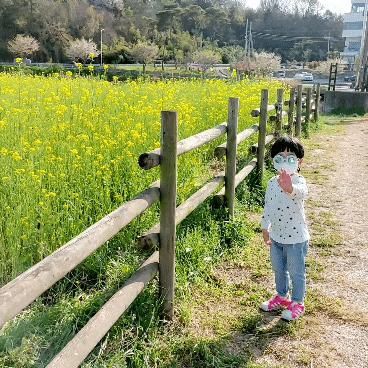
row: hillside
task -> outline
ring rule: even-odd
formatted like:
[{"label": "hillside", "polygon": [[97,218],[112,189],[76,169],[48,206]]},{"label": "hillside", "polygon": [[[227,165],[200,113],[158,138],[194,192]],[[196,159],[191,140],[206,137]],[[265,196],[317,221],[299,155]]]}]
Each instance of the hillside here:
[{"label": "hillside", "polygon": [[[33,0],[0,1],[0,61],[12,60],[12,56],[7,49],[7,42],[19,34],[33,35],[41,44],[41,49],[33,59],[40,61],[64,62],[68,60],[65,54],[65,46],[73,39],[80,38],[93,39],[99,46],[102,27],[104,29],[103,40],[106,62],[126,62],[129,48],[140,40],[154,43],[160,47],[160,57],[166,60],[183,60],[190,57],[199,48],[204,47],[216,49],[221,53],[223,62],[233,62],[241,56],[243,52],[246,18],[253,22],[254,40],[255,48],[280,53],[284,59],[308,60],[319,60],[326,57],[327,47],[325,40],[312,38],[330,34],[333,40],[331,50],[341,50],[343,45],[341,39],[342,19],[323,9],[317,1],[305,0],[294,0],[287,3],[281,0],[263,1],[261,7],[256,10],[247,8],[244,2],[232,0],[184,0],[180,1],[158,0],[80,0],[53,1]],[[301,36],[306,37],[303,41],[292,37]],[[291,35],[289,29],[295,29]]]}]

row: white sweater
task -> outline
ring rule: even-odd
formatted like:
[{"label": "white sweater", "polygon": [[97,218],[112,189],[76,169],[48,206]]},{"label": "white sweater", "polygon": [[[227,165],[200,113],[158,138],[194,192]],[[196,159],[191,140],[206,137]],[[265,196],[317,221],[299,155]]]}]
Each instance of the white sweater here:
[{"label": "white sweater", "polygon": [[275,241],[284,244],[293,244],[305,242],[310,239],[306,219],[304,208],[304,200],[308,194],[308,189],[304,177],[298,174],[292,175],[293,192],[290,194],[283,191],[277,182],[278,176],[273,177],[268,184],[265,197],[265,205],[261,223],[262,229],[268,229],[270,232],[270,237]]}]

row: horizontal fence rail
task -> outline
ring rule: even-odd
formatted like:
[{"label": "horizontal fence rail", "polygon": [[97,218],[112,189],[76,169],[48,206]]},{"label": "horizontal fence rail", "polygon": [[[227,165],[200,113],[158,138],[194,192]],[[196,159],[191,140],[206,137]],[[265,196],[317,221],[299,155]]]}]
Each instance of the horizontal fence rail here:
[{"label": "horizontal fence rail", "polygon": [[[257,165],[257,159],[253,158],[245,167],[236,174],[235,179],[235,188],[239,186],[251,173],[256,167]],[[218,207],[224,204],[225,200],[225,189],[223,188],[214,198],[214,202],[216,207]]]},{"label": "horizontal fence rail", "polygon": [[[316,85],[316,93],[310,89],[304,91],[301,85],[296,89],[290,89],[290,101],[284,101],[284,92],[281,88],[277,92],[277,101],[274,105],[269,104],[269,90],[262,90],[259,109],[252,110],[251,117],[259,117],[259,124],[249,127],[238,134],[239,98],[229,98],[227,122],[177,142],[178,114],[173,111],[166,111],[161,113],[161,147],[151,152],[142,154],[139,158],[139,165],[146,170],[160,165],[160,181],[155,182],[149,188],[102,219],[56,251],[0,289],[0,328],[24,309],[39,296],[81,263],[90,255],[156,202],[160,201],[160,223],[155,225],[138,239],[138,245],[142,248],[153,248],[159,245],[159,250],[155,251],[87,323],[49,364],[48,368],[77,368],[155,276],[159,273],[159,286],[163,317],[172,320],[174,311],[176,227],[208,198],[215,193],[214,203],[221,206],[226,206],[228,218],[234,216],[235,189],[257,168],[258,183],[262,183],[266,146],[280,136],[285,128],[293,135],[300,137],[302,130],[308,135],[308,129],[311,121],[317,121],[319,116],[320,85]],[[218,138],[224,134],[228,135],[226,143],[215,148],[215,157],[226,157],[225,173],[219,173],[180,205],[176,208],[177,172],[177,157],[202,146]],[[258,132],[258,143],[251,146],[251,153],[256,155],[241,170],[237,170],[237,148],[239,144]],[[269,116],[269,112],[276,110],[276,117]],[[287,115],[289,124],[284,125],[283,120]],[[289,107],[287,112],[283,110],[283,106]]]},{"label": "horizontal fence rail", "polygon": [[[265,137],[265,144],[266,146],[270,144],[274,139],[275,141],[276,135],[274,134],[270,134]],[[256,143],[251,146],[251,151],[253,154],[257,154],[258,152],[258,143]]]},{"label": "horizontal fence rail", "polygon": [[132,277],[128,279],[120,290],[116,293],[111,298],[89,321],[73,338],[55,358],[48,364],[47,368],[77,368],[84,360],[109,330],[129,307],[146,286],[154,277],[158,273],[159,257],[159,253],[157,250],[153,255],[146,260]]},{"label": "horizontal fence rail", "polygon": [[[254,125],[251,127],[246,129],[237,135],[237,144],[239,144],[256,133],[257,133],[259,129],[258,125]],[[226,143],[223,144],[215,148],[214,155],[219,159],[225,156],[226,154]]]},{"label": "horizontal fence rail", "polygon": [[159,200],[160,196],[159,182],[156,182],[152,187],[146,190],[135,198],[120,207],[89,228],[56,251],[0,289],[0,328],[9,320],[14,317],[44,292],[77,266],[102,245],[116,234],[138,216]]},{"label": "horizontal fence rail", "polygon": [[[226,133],[227,129],[227,123],[223,123],[213,128],[212,128],[202,132],[178,142],[177,147],[177,156],[184,154],[202,146],[216,139]],[[160,149],[153,150],[154,151],[140,155],[138,162],[141,168],[148,170],[152,168],[160,165]]]},{"label": "horizontal fence rail", "polygon": [[[251,111],[251,116],[254,117],[259,117],[261,115],[261,111],[262,107],[261,109],[255,109]],[[269,112],[274,111],[276,109],[276,105],[267,105],[267,110],[265,111]]]},{"label": "horizontal fence rail", "polygon": [[[176,211],[175,220],[176,225],[180,224],[182,221],[217,190],[217,188],[225,182],[225,175],[219,175],[214,178],[208,183],[203,186],[183,203],[177,207]],[[156,225],[146,232],[143,236],[138,239],[138,246],[143,249],[149,249],[154,247],[159,244],[160,224],[156,224]]]}]

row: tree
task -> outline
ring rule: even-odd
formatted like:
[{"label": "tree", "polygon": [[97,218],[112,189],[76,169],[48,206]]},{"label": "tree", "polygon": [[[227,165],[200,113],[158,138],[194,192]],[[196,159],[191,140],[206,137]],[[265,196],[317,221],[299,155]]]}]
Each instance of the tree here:
[{"label": "tree", "polygon": [[202,49],[204,50],[199,50],[194,53],[193,56],[193,61],[196,63],[201,64],[203,71],[207,70],[209,68],[214,64],[221,62],[221,56],[218,52],[208,49]]},{"label": "tree", "polygon": [[238,70],[255,73],[257,75],[265,76],[276,70],[280,69],[281,65],[281,56],[277,55],[274,53],[269,53],[262,51],[264,52],[255,53],[254,56],[248,59],[244,59],[238,62],[235,66]]},{"label": "tree", "polygon": [[327,59],[327,61],[323,61],[319,63],[319,64],[315,70],[320,73],[323,74],[329,74],[331,64],[336,64],[336,63],[340,65],[345,65],[346,63],[345,61],[339,58],[336,58],[332,59]]},{"label": "tree", "polygon": [[239,46],[227,46],[222,48],[221,47],[222,61],[225,64],[230,64],[235,63],[239,60],[241,60],[244,55],[244,48]]},{"label": "tree", "polygon": [[[311,57],[313,54],[314,43],[311,41],[306,40],[308,41],[302,40],[304,41],[298,42],[296,43],[290,51],[290,56],[298,61],[302,61],[303,63],[303,68],[305,63],[309,62],[312,58]],[[313,60],[316,60],[315,56],[314,58],[313,56]]]},{"label": "tree", "polygon": [[[162,58],[166,60],[180,58],[183,50],[185,57],[206,45],[208,49],[229,47],[233,45],[244,45],[245,18],[251,20],[255,46],[259,49],[280,54],[285,61],[295,59],[326,60],[327,39],[323,40],[323,36],[331,35],[331,49],[343,51],[344,41],[341,36],[343,25],[342,17],[320,9],[321,0],[262,0],[261,6],[256,10],[246,8],[246,1],[233,0],[79,0],[0,0],[0,60],[12,59],[7,45],[18,34],[33,35],[42,46],[37,55],[40,61],[49,61],[62,62],[68,59],[65,52],[70,42],[76,39],[90,39],[99,44],[100,40],[100,30],[104,27],[103,42],[107,50],[123,39],[127,46],[143,42],[156,44],[162,51]],[[296,45],[301,35],[305,41],[312,39],[313,43],[303,46],[313,51],[310,56],[304,54],[301,45]],[[233,55],[227,51],[220,51],[224,60],[233,61]],[[115,59],[119,60],[118,53]]]},{"label": "tree", "polygon": [[296,0],[296,5],[299,10],[304,15],[312,15],[317,14],[322,10],[322,6],[319,0]]},{"label": "tree", "polygon": [[260,4],[260,8],[261,8],[263,12],[268,13],[280,11],[288,9],[287,8],[287,4],[282,0],[261,0]]},{"label": "tree", "polygon": [[33,54],[39,50],[40,46],[39,42],[33,37],[31,36],[27,36],[19,34],[14,38],[14,39],[8,42],[8,49],[14,56],[19,57],[26,58],[24,57],[29,57]]},{"label": "tree", "polygon": [[[99,55],[96,44],[93,41],[82,38],[83,39],[78,39],[71,41],[65,51],[65,53],[71,60],[76,61],[81,61],[85,63],[88,59],[92,59],[98,55]],[[93,55],[93,57],[90,56]]]},{"label": "tree", "polygon": [[182,10],[181,15],[181,20],[184,30],[191,32],[192,34],[196,34],[199,35],[201,30],[205,27],[205,12],[200,6],[196,5],[190,5]]},{"label": "tree", "polygon": [[151,62],[155,59],[156,59],[159,53],[159,49],[158,46],[144,42],[139,42],[138,44],[134,45],[130,51],[130,54],[135,61],[143,64],[143,73],[145,73],[146,68],[146,64]]}]

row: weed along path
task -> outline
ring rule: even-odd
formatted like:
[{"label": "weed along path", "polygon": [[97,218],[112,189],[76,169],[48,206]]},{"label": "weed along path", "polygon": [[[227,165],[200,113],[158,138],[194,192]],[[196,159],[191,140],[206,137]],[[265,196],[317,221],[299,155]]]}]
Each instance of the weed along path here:
[{"label": "weed along path", "polygon": [[[303,173],[308,180],[310,194],[307,203],[307,210],[312,236],[308,260],[308,294],[306,302],[307,313],[301,320],[291,323],[281,321],[278,314],[264,314],[257,309],[258,304],[273,291],[273,276],[270,269],[268,252],[262,244],[261,234],[255,237],[236,255],[227,259],[213,274],[213,283],[201,294],[197,295],[194,317],[188,327],[192,334],[202,339],[206,338],[221,347],[222,357],[220,362],[233,362],[218,366],[227,367],[278,368],[282,367],[355,368],[368,368],[368,362],[368,144],[368,121],[343,122],[337,119],[328,119],[327,124],[305,141],[306,155]],[[260,217],[259,213],[250,213],[247,221],[256,229]]]}]

